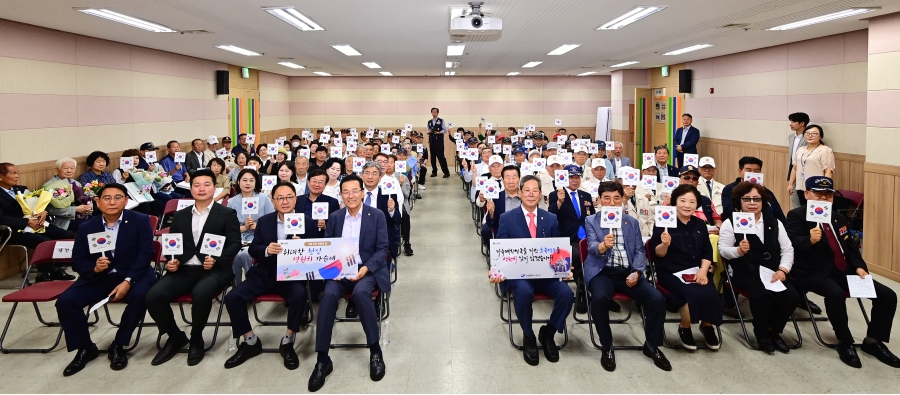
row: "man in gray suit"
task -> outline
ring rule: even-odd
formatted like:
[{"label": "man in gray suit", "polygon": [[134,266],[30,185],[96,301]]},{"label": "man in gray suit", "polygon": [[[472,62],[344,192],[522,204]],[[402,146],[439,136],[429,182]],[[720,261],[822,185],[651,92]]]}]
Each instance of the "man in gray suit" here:
[{"label": "man in gray suit", "polygon": [[[794,164],[793,160],[798,149],[803,146],[807,146],[808,144],[803,136],[806,127],[809,123],[810,119],[806,113],[800,112],[789,114],[790,128],[793,132],[788,135],[788,146],[790,155],[789,160],[789,165],[787,173],[787,179],[790,180],[790,174],[793,168]],[[796,208],[800,206],[799,195],[796,191],[790,195],[791,209]]]},{"label": "man in gray suit", "polygon": [[622,142],[615,142],[613,147],[607,147],[609,153],[610,151],[612,155],[608,155],[608,159],[611,163],[613,167],[612,172],[613,175],[618,174],[618,169],[624,167],[630,167],[632,166],[630,158],[626,157],[622,155],[624,148]]}]

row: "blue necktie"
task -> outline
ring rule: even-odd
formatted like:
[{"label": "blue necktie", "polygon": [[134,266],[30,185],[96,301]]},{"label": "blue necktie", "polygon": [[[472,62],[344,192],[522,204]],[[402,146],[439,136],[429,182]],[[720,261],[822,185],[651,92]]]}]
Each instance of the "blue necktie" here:
[{"label": "blue necktie", "polygon": [[[579,205],[577,199],[577,191],[571,191],[571,198],[578,218],[581,219],[581,214]],[[579,225],[578,234],[579,239],[584,239],[586,235],[584,228]]]},{"label": "blue necktie", "polygon": [[367,195],[364,202],[366,206],[371,206],[371,200],[372,192],[368,191],[370,192],[367,192]]}]

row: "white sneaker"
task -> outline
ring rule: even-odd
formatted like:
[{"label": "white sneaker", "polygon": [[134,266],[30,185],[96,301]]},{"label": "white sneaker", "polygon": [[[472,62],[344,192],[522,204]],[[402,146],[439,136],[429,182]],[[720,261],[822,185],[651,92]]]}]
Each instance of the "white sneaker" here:
[{"label": "white sneaker", "polygon": [[426,189],[425,185],[419,185],[419,187],[417,187],[421,190],[425,190]]}]

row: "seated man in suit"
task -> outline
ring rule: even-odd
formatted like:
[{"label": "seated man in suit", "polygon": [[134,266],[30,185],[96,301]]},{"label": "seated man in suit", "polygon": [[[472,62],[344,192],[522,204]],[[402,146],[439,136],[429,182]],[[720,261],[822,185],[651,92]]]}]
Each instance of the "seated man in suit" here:
[{"label": "seated man in suit", "polygon": [[[299,360],[294,348],[295,333],[299,331],[307,305],[306,281],[277,281],[277,258],[283,249],[279,241],[288,239],[285,233],[284,222],[284,215],[295,211],[297,197],[292,183],[281,181],[271,191],[271,197],[276,211],[259,217],[248,254],[259,262],[247,272],[247,279],[226,295],[224,302],[228,311],[231,322],[233,339],[243,335],[244,341],[233,356],[225,362],[225,368],[229,369],[240,365],[247,360],[260,354],[263,350],[261,342],[252,329],[248,314],[247,305],[261,295],[274,293],[280,295],[286,302],[288,311],[287,328],[279,346],[285,368],[293,370],[299,367]],[[317,228],[314,220],[304,214],[304,232],[303,236],[293,235],[292,239],[317,239]]]},{"label": "seated man in suit", "polygon": [[[567,315],[571,310],[574,298],[573,292],[566,283],[554,278],[536,279],[506,279],[501,276],[494,277],[489,275],[490,283],[499,283],[502,292],[512,294],[515,311],[524,335],[523,357],[529,365],[536,366],[539,362],[536,337],[532,327],[534,293],[543,293],[555,301],[548,324],[541,327],[538,334],[546,360],[556,363],[559,359],[558,347],[555,343],[554,334],[563,332]],[[540,180],[531,174],[521,178],[520,185],[522,200],[521,206],[506,212],[501,217],[496,238],[503,239],[559,237],[559,226],[556,215],[538,208],[538,203],[542,197]]]},{"label": "seated man in suit", "polygon": [[[202,139],[193,139],[191,145],[192,150],[185,155],[185,164],[186,170],[189,174],[205,166],[209,161],[204,159],[206,156],[204,152],[205,145]],[[227,174],[227,172],[224,168],[222,171]]]},{"label": "seated man in suit", "polygon": [[[185,346],[189,344],[188,366],[193,366],[199,363],[205,356],[203,334],[212,306],[213,298],[233,282],[232,262],[241,248],[240,226],[235,210],[213,202],[215,190],[215,176],[211,170],[201,169],[191,175],[191,193],[195,200],[194,206],[175,212],[169,233],[181,233],[184,241],[183,254],[167,262],[165,275],[148,292],[146,300],[148,312],[157,324],[160,332],[169,336],[166,344],[150,363],[155,366],[169,361]],[[172,300],[187,294],[192,296],[192,326],[190,339],[178,328],[170,304]],[[200,252],[206,235],[216,235],[225,237],[225,242],[218,257]]]},{"label": "seated man in suit", "polygon": [[[654,148],[655,156],[655,165],[657,168],[657,182],[661,184],[663,176],[675,177],[679,177],[679,168],[673,166],[668,163],[670,155],[668,147],[665,145],[661,145]],[[621,172],[621,168],[620,168],[616,170]],[[618,175],[618,171],[616,175]]]},{"label": "seated man in suit", "polygon": [[[499,224],[499,219],[502,214],[518,207],[521,205],[521,198],[519,188],[520,172],[519,167],[512,165],[507,165],[501,169],[501,181],[504,189],[500,192],[497,199],[486,200],[485,205],[487,211],[484,217],[484,222],[481,235],[483,243],[489,245],[490,239],[494,237],[494,233],[498,230]],[[483,193],[479,195],[479,200],[483,199]]]},{"label": "seated man in suit", "polygon": [[338,302],[347,293],[352,293],[352,299],[359,308],[359,318],[366,336],[366,344],[370,351],[370,378],[374,381],[380,381],[385,375],[385,366],[379,342],[378,314],[372,302],[372,295],[376,288],[383,293],[388,293],[391,289],[388,261],[389,257],[388,224],[382,211],[363,203],[364,183],[358,176],[350,175],[341,180],[341,193],[346,207],[331,215],[325,238],[357,238],[359,243],[359,254],[362,261],[357,278],[328,281],[319,306],[316,329],[316,343],[317,361],[308,383],[308,391],[315,392],[322,388],[326,378],[333,370],[333,363],[328,355],[330,347]]},{"label": "seated man in suit", "polygon": [[[608,155],[608,158],[613,165],[613,169],[611,169],[612,174],[616,174],[618,169],[625,166],[630,167],[632,166],[630,158],[623,156],[624,147],[622,142],[615,142],[614,147],[611,151],[611,155]],[[609,152],[610,147],[607,147]]]},{"label": "seated man in suit", "polygon": [[[644,326],[645,338],[643,353],[654,361],[655,365],[662,370],[671,371],[671,365],[660,349],[664,342],[665,299],[647,280],[643,273],[647,265],[646,252],[637,219],[627,215],[623,216],[621,229],[613,229],[603,228],[597,215],[592,215],[585,221],[588,246],[588,255],[584,261],[584,280],[591,292],[592,316],[603,350],[600,363],[606,371],[614,371],[616,366],[612,337],[606,305],[614,303],[611,299],[616,292],[622,292],[637,302],[643,309],[645,316]],[[599,185],[599,200],[602,206],[621,206],[624,193],[623,188],[619,183],[606,182]]]},{"label": "seated man in suit", "polygon": [[[328,203],[328,215],[340,209],[338,200],[330,196],[322,194],[330,178],[325,171],[320,169],[316,169],[308,172],[308,179],[307,194],[303,195],[297,197],[295,212],[302,213],[308,217],[312,217],[313,203]],[[318,230],[318,235],[315,237],[323,238],[327,225],[327,220],[319,219],[316,223]]]},{"label": "seated man in suit", "polygon": [[[813,292],[823,296],[827,315],[838,340],[837,351],[841,360],[849,366],[860,368],[861,363],[854,346],[854,338],[849,329],[846,303],[848,288],[847,277],[855,275],[864,278],[870,275],[858,248],[848,241],[849,220],[837,211],[831,211],[831,224],[806,221],[808,209],[804,206],[792,210],[788,213],[785,229],[793,244],[795,261],[791,273],[799,293]],[[889,366],[900,369],[900,359],[890,352],[884,343],[888,342],[897,305],[897,297],[895,291],[877,281],[873,281],[877,298],[872,298],[871,320],[861,349]],[[834,192],[832,179],[821,176],[807,178],[805,196],[808,201],[822,201],[833,202]]]},{"label": "seated man in suit", "polygon": [[388,195],[384,195],[381,191],[380,185],[388,179],[387,168],[391,161],[389,155],[383,153],[379,153],[375,155],[373,162],[364,164],[361,176],[365,184],[364,199],[364,203],[373,207],[381,209],[385,216],[388,223],[389,238],[392,258],[396,258],[399,254],[400,246],[400,227],[402,220],[403,199],[402,188],[398,185],[397,190],[401,193]]},{"label": "seated man in suit", "polygon": [[[146,311],[145,298],[148,291],[156,282],[156,276],[150,263],[154,260],[153,234],[148,216],[124,208],[128,200],[127,190],[123,185],[114,183],[103,186],[99,192],[97,203],[101,215],[92,217],[80,227],[72,252],[73,267],[79,274],[78,280],[62,294],[56,302],[56,309],[64,332],[68,351],[77,350],[76,356],[63,372],[63,376],[70,376],[79,372],[92,360],[98,356],[98,348],[92,341],[84,308],[110,296],[112,301],[124,301],[127,305],[122,315],[115,339],[109,347],[108,356],[112,370],[123,370],[129,361],[123,348],[131,343],[132,333],[144,317]],[[90,253],[88,235],[102,232],[112,232],[116,250],[102,253]]]},{"label": "seated man in suit", "polygon": [[[572,247],[572,270],[575,277],[577,291],[576,296],[576,311],[580,314],[587,314],[587,309],[583,279],[581,275],[583,258],[580,254],[578,246],[581,239],[585,238],[585,218],[596,213],[590,193],[579,190],[582,182],[582,168],[576,164],[566,166],[564,170],[568,172],[569,178],[569,185],[558,189],[555,193],[549,194],[549,212],[557,216],[561,236],[570,238],[570,243]],[[615,307],[619,305],[614,303]]]}]

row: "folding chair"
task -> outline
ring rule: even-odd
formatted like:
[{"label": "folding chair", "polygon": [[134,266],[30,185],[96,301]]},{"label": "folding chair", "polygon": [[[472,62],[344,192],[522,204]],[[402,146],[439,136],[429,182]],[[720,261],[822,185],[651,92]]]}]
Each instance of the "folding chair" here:
[{"label": "folding chair", "polygon": [[[376,312],[380,312],[377,318],[379,333],[381,335],[382,323],[390,316],[389,299],[385,294],[376,288],[371,297],[376,305]],[[368,345],[364,343],[334,343],[330,344],[330,349],[343,348],[366,348]],[[360,322],[360,318],[335,317],[335,323],[346,322]],[[352,298],[352,294],[347,294],[341,297],[349,302]]]},{"label": "folding chair", "polygon": [[28,248],[22,245],[8,244],[8,242],[12,235],[13,230],[4,225],[0,225],[0,239],[2,239],[2,243],[0,243],[0,251],[4,251],[4,248],[9,248],[22,249],[25,258],[19,262],[20,271],[23,272],[24,281],[19,289],[23,288],[29,284],[29,277],[26,269],[29,259]]},{"label": "folding chair", "polygon": [[[512,306],[513,295],[508,292],[501,296],[500,311],[500,317],[503,322],[507,324],[510,344],[517,350],[522,350],[523,346],[515,343],[513,335],[513,324],[520,323],[517,318],[512,318]],[[535,292],[533,303],[535,301],[553,301],[553,299],[544,294]],[[559,350],[565,348],[568,343],[568,335],[567,326],[563,327],[564,342],[558,346]],[[549,323],[549,318],[547,319],[533,319],[531,323],[536,324]],[[506,304],[506,315],[504,315],[504,304]],[[539,345],[537,349],[543,349],[544,345]]]},{"label": "folding chair", "polygon": [[154,215],[149,215],[149,220],[151,229],[152,230],[150,231],[155,233],[159,225],[159,218]]},{"label": "folding chair", "polygon": [[[153,241],[154,247],[154,260],[150,262],[151,265],[158,266],[158,258],[161,254],[162,250],[162,244],[158,241]],[[108,308],[108,304],[103,306],[107,321],[111,325],[117,328],[121,324],[112,320],[111,315]],[[145,324],[143,318],[140,324],[139,323],[139,328],[144,326],[157,326],[153,322]],[[153,225],[152,220],[157,217],[151,215],[151,225]],[[112,303],[124,303],[122,302],[109,302]],[[138,338],[140,334],[140,328],[139,329]]]},{"label": "folding chair", "polygon": [[[730,291],[731,296],[738,314],[738,319],[733,319],[723,320],[723,323],[740,323],[747,346],[754,350],[758,350],[759,346],[753,344],[747,330],[744,316],[738,303],[738,294],[748,299],[750,298],[749,293],[745,290],[734,284],[728,262],[724,262],[725,266],[723,272],[725,276],[723,279],[722,287],[727,287]],[[794,344],[789,344],[787,348],[794,349],[802,348],[802,337],[797,322],[791,313],[791,321],[794,326],[798,341]]]},{"label": "folding chair", "polygon": [[[811,321],[818,340],[820,344],[829,348],[836,348],[838,344],[826,342],[822,337],[819,329],[815,321],[824,320],[820,318],[816,319],[810,311],[809,313],[810,308],[808,299],[806,299],[807,311],[810,316],[810,321]],[[861,310],[862,314],[867,325],[868,325],[870,320],[866,311],[863,303],[862,298],[856,298]],[[845,292],[846,298],[851,298],[849,292]],[[863,344],[856,343],[855,346],[859,347]]]},{"label": "folding chair", "polygon": [[158,237],[164,234],[169,232],[167,227],[163,228],[166,222],[167,218],[173,215],[177,210],[178,202],[185,199],[171,199],[167,201],[162,216],[159,220],[158,226],[156,232],[153,234]]},{"label": "folding chair", "polygon": [[398,258],[396,257],[392,257],[394,258],[390,258],[388,263],[390,264],[391,284],[393,284],[397,282],[398,278]]},{"label": "folding chair", "polygon": [[[224,303],[220,303],[220,305],[215,322],[213,323],[207,323],[207,325],[214,324],[214,333],[210,345],[203,350],[207,352],[211,350],[216,344],[219,327],[223,325],[230,325],[230,322],[222,322],[221,320],[224,308]],[[190,294],[188,294],[176,298],[170,302],[173,303],[178,303],[183,321],[189,325],[194,325],[191,321],[187,319],[183,307],[184,304],[192,304],[192,298]],[[163,334],[159,332],[156,343],[157,349],[162,350],[161,339]],[[213,296],[213,300],[227,293],[227,287],[220,291]],[[178,352],[189,352],[185,348]]]}]

